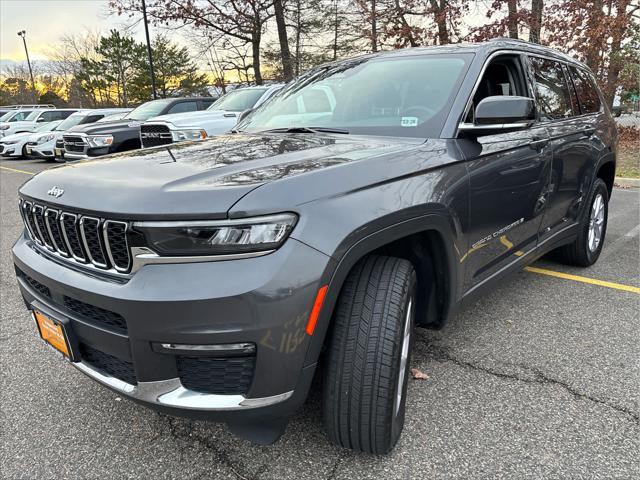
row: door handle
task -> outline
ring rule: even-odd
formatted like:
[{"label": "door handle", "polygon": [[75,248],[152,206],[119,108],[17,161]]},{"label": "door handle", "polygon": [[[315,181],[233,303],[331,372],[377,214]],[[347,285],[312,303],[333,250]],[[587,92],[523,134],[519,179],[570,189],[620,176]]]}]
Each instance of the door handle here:
[{"label": "door handle", "polygon": [[595,132],[597,130],[593,127],[588,127],[583,130],[584,135],[586,135],[587,137],[591,137]]},{"label": "door handle", "polygon": [[540,150],[544,147],[549,143],[549,139],[548,138],[540,137],[536,137],[534,136],[529,144],[529,148],[536,150]]}]

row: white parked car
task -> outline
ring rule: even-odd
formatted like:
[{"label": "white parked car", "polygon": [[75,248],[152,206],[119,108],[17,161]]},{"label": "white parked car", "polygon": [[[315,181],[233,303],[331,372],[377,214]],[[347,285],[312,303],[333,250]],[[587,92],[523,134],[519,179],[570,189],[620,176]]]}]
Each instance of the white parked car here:
[{"label": "white parked car", "polygon": [[22,132],[34,132],[40,124],[59,120],[63,120],[79,109],[74,108],[72,109],[36,109],[34,110],[22,120],[18,121],[0,123],[0,137]]},{"label": "white parked car", "polygon": [[99,109],[85,109],[79,110],[72,114],[60,123],[56,129],[48,133],[39,134],[36,138],[32,138],[26,145],[26,155],[33,158],[52,159],[56,159],[63,162],[63,145],[61,145],[56,152],[57,145],[57,141],[62,140],[62,136],[64,132],[77,125],[81,125],[88,124],[100,121],[106,117],[115,114],[119,114],[123,115],[132,110],[129,108],[103,108]]},{"label": "white parked car", "polygon": [[142,148],[168,144],[175,142],[187,140],[203,140],[209,137],[226,133],[235,126],[239,114],[246,110],[258,107],[282,88],[283,84],[268,85],[240,88],[225,94],[204,111],[194,111],[160,116],[152,118],[143,123],[139,129]]},{"label": "white parked car", "polygon": [[0,139],[0,155],[6,157],[21,158],[26,156],[26,143],[42,135],[47,135],[57,127],[63,120],[56,120],[58,121],[49,122],[38,126],[35,132],[21,132],[5,136]]}]

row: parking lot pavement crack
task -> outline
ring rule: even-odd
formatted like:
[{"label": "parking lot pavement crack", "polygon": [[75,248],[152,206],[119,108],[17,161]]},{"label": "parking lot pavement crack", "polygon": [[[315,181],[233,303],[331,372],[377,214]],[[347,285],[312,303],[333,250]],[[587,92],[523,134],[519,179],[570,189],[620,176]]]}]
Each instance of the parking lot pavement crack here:
[{"label": "parking lot pavement crack", "polygon": [[333,480],[335,479],[339,469],[339,467],[343,459],[343,454],[341,453],[339,454],[338,454],[334,461],[328,476],[326,480]]},{"label": "parking lot pavement crack", "polygon": [[627,416],[635,425],[640,425],[640,415],[637,413],[627,408],[593,396],[580,392],[574,387],[565,382],[550,377],[537,368],[521,364],[513,365],[531,373],[533,377],[526,377],[512,373],[508,373],[459,359],[449,354],[446,350],[437,347],[431,344],[426,350],[427,355],[439,362],[450,362],[461,367],[479,371],[499,378],[518,381],[531,384],[548,385],[553,385],[558,386],[570,393],[576,398],[582,399],[605,406]]},{"label": "parking lot pavement crack", "polygon": [[[185,421],[160,414],[158,414],[160,419],[168,426],[170,437],[176,441],[181,459],[186,450],[192,447],[194,442],[213,454],[216,460],[221,464],[228,468],[235,476],[241,480],[253,480],[254,476],[250,476],[244,472],[240,473],[241,469],[230,459],[227,453],[222,450],[209,438],[194,434],[191,426],[191,422],[187,422],[187,426],[184,426]],[[185,445],[181,444],[185,441]]]}]

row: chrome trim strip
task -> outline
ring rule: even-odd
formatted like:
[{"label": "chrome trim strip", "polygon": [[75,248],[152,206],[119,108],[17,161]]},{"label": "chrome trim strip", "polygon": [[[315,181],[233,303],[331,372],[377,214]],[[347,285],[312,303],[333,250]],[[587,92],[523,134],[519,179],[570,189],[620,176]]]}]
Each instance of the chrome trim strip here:
[{"label": "chrome trim strip", "polygon": [[[127,233],[129,226],[127,222],[118,221],[110,220],[106,220],[103,222],[102,229],[103,237],[108,257],[111,264],[116,271],[120,273],[125,273],[129,270],[131,263],[131,250],[129,247],[127,236]],[[108,236],[108,224],[117,224],[124,225],[124,238],[128,259],[127,266],[124,268],[118,266],[114,260],[111,249]]]},{"label": "chrome trim strip", "polygon": [[[95,217],[83,216],[80,219],[79,223],[82,240],[86,253],[91,263],[98,267],[105,269],[110,267],[105,263],[100,262],[93,257],[89,248],[87,240],[86,241],[85,227],[84,225],[86,220],[93,220],[97,222],[96,228],[96,232],[98,237],[98,241],[100,241],[100,219]],[[104,255],[102,245],[99,246],[103,255]]]},{"label": "chrome trim strip", "polygon": [[148,228],[169,228],[192,227],[221,226],[246,225],[251,225],[265,223],[275,223],[279,221],[288,221],[289,225],[294,225],[298,218],[296,214],[286,214],[281,214],[261,216],[233,219],[210,220],[204,221],[142,221],[133,223],[133,227]]},{"label": "chrome trim strip", "polygon": [[[44,215],[45,209],[43,205],[34,204],[32,208],[32,215],[35,225],[37,231],[42,243],[45,247],[51,251],[55,251],[53,245],[49,245],[47,242],[46,237],[43,233],[37,219],[38,215],[42,217],[43,224],[45,222]],[[39,211],[42,213],[38,214],[35,212]]]},{"label": "chrome trim strip", "polygon": [[78,235],[77,227],[78,215],[66,212],[62,212],[60,216],[60,222],[63,234],[64,239],[71,255],[73,259],[79,262],[83,265],[87,263],[86,257],[81,257],[76,255],[70,243],[64,223],[64,219],[68,217],[73,218],[73,227],[75,231],[76,235]]},{"label": "chrome trim strip", "polygon": [[241,410],[268,406],[282,402],[290,398],[295,392],[291,391],[269,397],[247,398],[242,395],[226,395],[201,393],[186,389],[181,383],[179,378],[170,379],[152,382],[140,382],[136,385],[132,385],[125,382],[96,369],[85,362],[73,362],[72,365],[89,377],[104,385],[132,398],[145,402],[171,407],[194,410],[219,411]]},{"label": "chrome trim strip", "polygon": [[263,256],[274,252],[275,250],[271,250],[255,252],[249,252],[234,254],[203,256],[178,256],[172,257],[159,255],[150,249],[145,247],[132,247],[131,251],[133,258],[131,270],[131,275],[143,266],[151,264],[170,264],[193,263],[199,263],[217,261],[222,261],[243,259],[252,258]]},{"label": "chrome trim strip", "polygon": [[481,131],[486,130],[505,129],[526,128],[534,124],[533,120],[530,122],[504,123],[488,124],[481,124],[465,123],[463,122],[458,125],[458,131]]},{"label": "chrome trim strip", "polygon": [[256,349],[255,345],[252,343],[240,343],[218,344],[202,344],[198,345],[194,344],[184,344],[162,343],[160,344],[163,349],[175,351],[190,351],[213,352],[226,352],[231,351],[250,354],[255,353]]},{"label": "chrome trim strip", "polygon": [[[55,218],[52,222],[58,222],[58,218],[60,213],[59,211],[51,208],[46,208],[44,222],[50,237],[53,246],[56,252],[61,255],[65,257],[69,257],[69,254],[63,250],[58,246],[52,231],[49,219],[52,215],[50,214],[55,213]],[[58,223],[58,228],[60,228],[60,224]]]}]

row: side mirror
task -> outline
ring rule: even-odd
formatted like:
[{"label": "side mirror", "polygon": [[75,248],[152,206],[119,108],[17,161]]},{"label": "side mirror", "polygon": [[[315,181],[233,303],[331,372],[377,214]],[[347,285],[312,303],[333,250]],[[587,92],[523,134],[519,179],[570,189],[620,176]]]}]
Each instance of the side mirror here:
[{"label": "side mirror", "polygon": [[36,123],[38,123],[45,122],[45,118],[41,117],[37,119]]},{"label": "side mirror", "polygon": [[514,96],[491,96],[483,99],[476,107],[474,120],[474,124],[464,123],[460,123],[459,130],[466,132],[475,132],[479,135],[515,130],[528,127],[535,119],[535,107],[533,99],[528,97]]},{"label": "side mirror", "polygon": [[244,120],[247,117],[255,110],[252,108],[248,109],[247,109],[240,113],[237,118],[237,124]]}]

